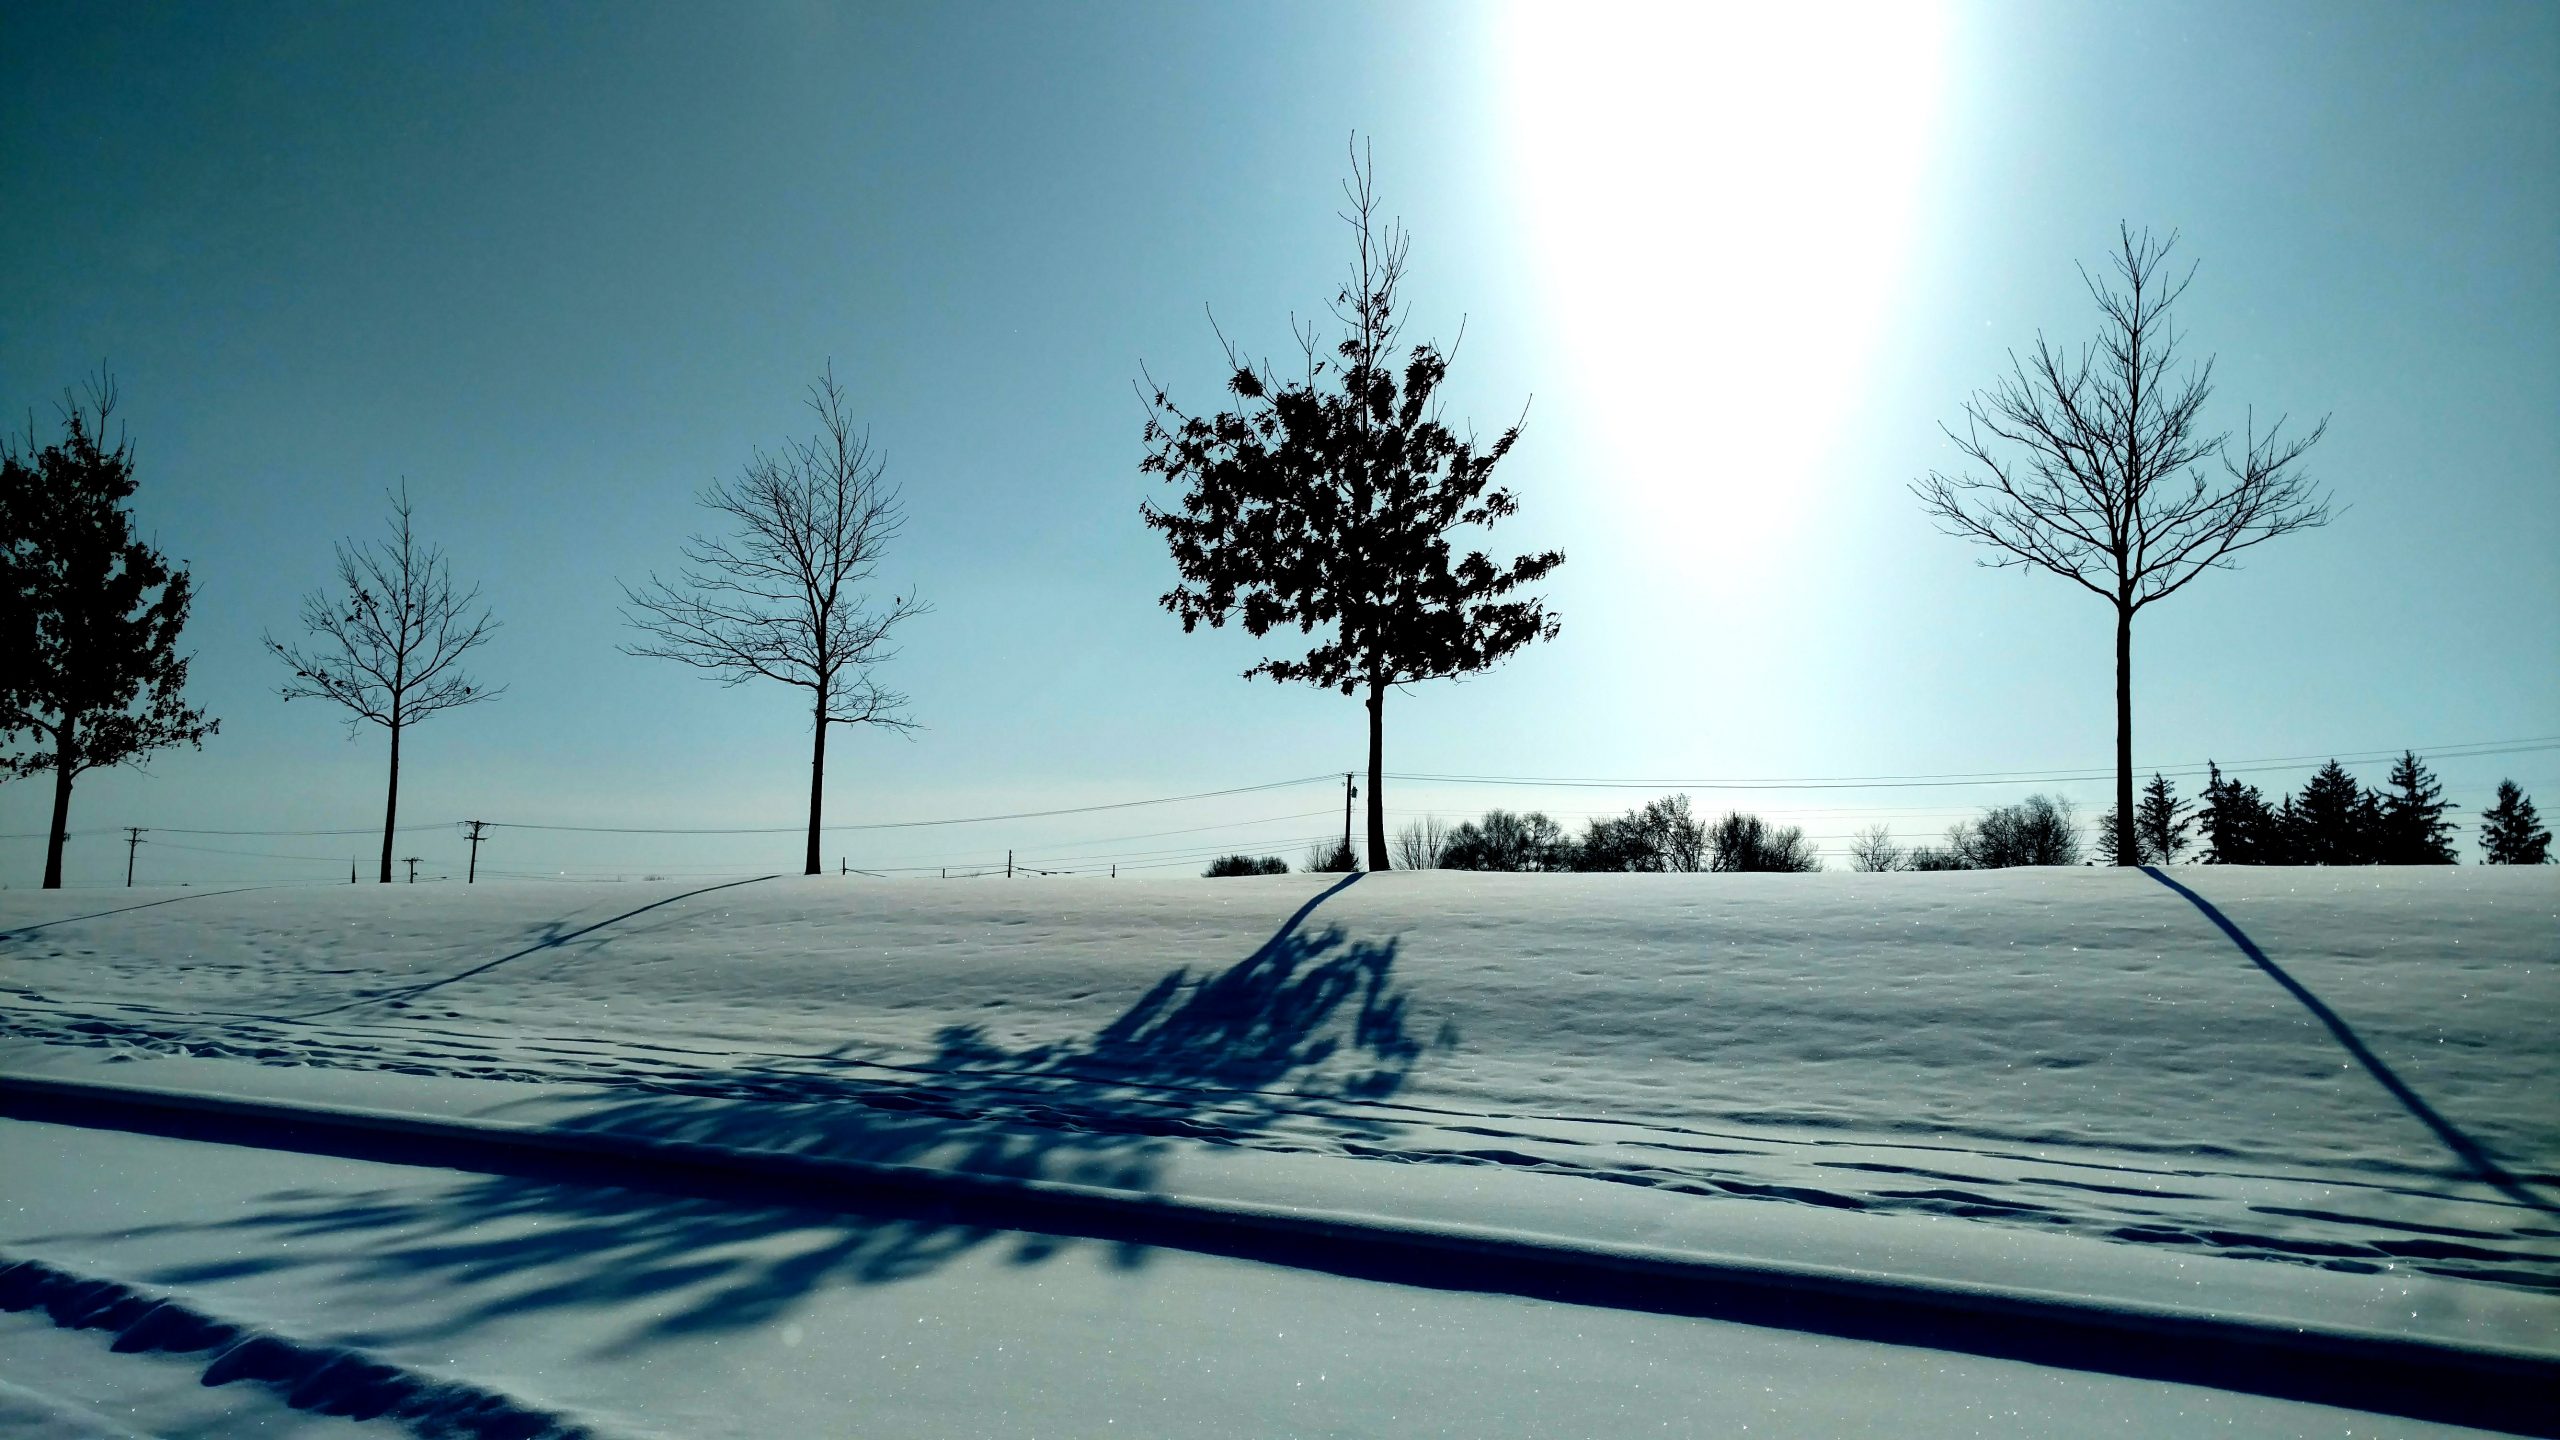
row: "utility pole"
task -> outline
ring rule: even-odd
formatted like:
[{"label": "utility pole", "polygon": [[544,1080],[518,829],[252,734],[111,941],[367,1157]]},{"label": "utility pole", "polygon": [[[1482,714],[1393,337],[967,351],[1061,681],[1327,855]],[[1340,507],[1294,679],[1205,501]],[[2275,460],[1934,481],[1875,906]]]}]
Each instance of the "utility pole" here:
[{"label": "utility pole", "polygon": [[1014,853],[1010,848],[1007,853],[1006,874],[1008,879],[1013,878],[1014,866]]},{"label": "utility pole", "polygon": [[470,827],[467,837],[471,846],[469,866],[466,879],[467,884],[476,882],[476,857],[478,845],[485,837],[484,833],[487,822],[476,820],[465,821]]},{"label": "utility pole", "polygon": [[1351,853],[1353,802],[1357,795],[1352,772],[1345,772],[1345,812],[1343,850],[1346,854]]},{"label": "utility pole", "polygon": [[128,835],[128,862],[127,887],[132,888],[134,881],[134,857],[136,848],[140,842],[139,837],[142,832],[141,827],[126,827]]},{"label": "utility pole", "polygon": [[415,884],[415,868],[421,857],[402,857],[404,863],[408,866],[407,881],[411,884]]},{"label": "utility pole", "polygon": [[357,860],[351,856],[350,867],[350,885],[359,883],[357,877]]}]

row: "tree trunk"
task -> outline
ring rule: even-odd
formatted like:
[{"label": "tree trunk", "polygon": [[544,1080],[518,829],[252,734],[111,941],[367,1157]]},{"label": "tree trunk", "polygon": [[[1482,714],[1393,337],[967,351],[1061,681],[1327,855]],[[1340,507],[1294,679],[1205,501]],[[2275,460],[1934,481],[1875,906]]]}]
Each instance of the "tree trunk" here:
[{"label": "tree trunk", "polygon": [[395,720],[388,728],[390,733],[390,750],[385,823],[380,852],[378,883],[391,884],[399,784],[401,724]]},{"label": "tree trunk", "polygon": [[66,715],[58,732],[55,789],[42,889],[61,889],[63,853],[67,837],[67,819],[76,768],[76,744],[75,725]]},{"label": "tree trunk", "polygon": [[1368,700],[1369,722],[1367,831],[1368,869],[1382,871],[1390,868],[1387,834],[1384,820],[1382,775],[1383,763],[1382,721],[1384,682],[1372,681]]},{"label": "tree trunk", "polygon": [[816,715],[804,873],[811,876],[821,873],[819,852],[827,726],[828,722],[822,697]]},{"label": "tree trunk", "polygon": [[2135,823],[2132,751],[2132,715],[2130,649],[2132,609],[2120,603],[2116,629],[2115,664],[2116,727],[2116,769],[2115,834],[2117,865],[2134,867],[2142,863]]}]

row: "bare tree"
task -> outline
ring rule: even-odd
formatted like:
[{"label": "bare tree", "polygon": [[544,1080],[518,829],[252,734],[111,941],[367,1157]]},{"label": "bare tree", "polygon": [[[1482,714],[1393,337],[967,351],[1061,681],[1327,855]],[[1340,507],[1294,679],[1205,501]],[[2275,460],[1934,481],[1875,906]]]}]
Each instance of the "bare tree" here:
[{"label": "bare tree", "polygon": [[1438,869],[1449,842],[1450,829],[1437,815],[1410,822],[1395,834],[1396,859],[1405,870]]},{"label": "bare tree", "polygon": [[2326,417],[2307,434],[2285,439],[2282,416],[2262,434],[2250,416],[2235,454],[2230,432],[2205,429],[2200,414],[2212,392],[2213,360],[2180,368],[2170,312],[2194,276],[2164,269],[2176,240],[2122,228],[2111,260],[2120,288],[2081,272],[2105,319],[2099,339],[2071,354],[2039,337],[2031,357],[2011,356],[2012,372],[1967,402],[1965,431],[1946,430],[1969,464],[1959,475],[1934,472],[1912,489],[1943,531],[1983,543],[1999,553],[1982,564],[2048,570],[2104,598],[2116,608],[2116,815],[2119,864],[2137,862],[2131,731],[2131,628],[2134,615],[2213,568],[2232,568],[2238,552],[2291,532],[2326,524],[2332,509],[2295,462],[2325,434]]},{"label": "bare tree", "polygon": [[1853,838],[1849,848],[1853,869],[1862,872],[1888,872],[1906,868],[1906,851],[1893,840],[1889,825],[1879,823],[1859,830]]},{"label": "bare tree", "polygon": [[905,734],[916,727],[905,715],[908,698],[877,683],[870,669],[895,657],[887,642],[897,624],[928,609],[911,592],[874,607],[866,590],[885,547],[904,526],[899,490],[884,483],[885,462],[848,415],[848,398],[829,366],[807,396],[821,426],[812,438],[787,442],[776,455],[756,450],[738,481],[715,483],[699,495],[701,505],[732,522],[730,538],[691,537],[681,551],[688,565],[672,584],[653,575],[645,588],[625,587],[627,620],[647,637],[625,653],[668,659],[715,673],[729,686],[760,677],[809,691],[814,730],[804,873],[817,875],[828,728],[835,725],[874,725]]},{"label": "bare tree", "polygon": [[286,645],[267,633],[262,640],[295,674],[280,692],[285,700],[322,697],[349,710],[349,731],[367,721],[389,730],[389,773],[378,882],[391,883],[399,793],[401,746],[405,729],[435,713],[492,699],[504,690],[477,686],[459,667],[463,655],[484,643],[496,624],[479,604],[479,589],[457,590],[441,547],[422,545],[414,534],[412,506],[404,484],[391,497],[390,542],[337,545],[337,589],[310,592],[303,601],[300,620],[317,643],[310,648]]}]

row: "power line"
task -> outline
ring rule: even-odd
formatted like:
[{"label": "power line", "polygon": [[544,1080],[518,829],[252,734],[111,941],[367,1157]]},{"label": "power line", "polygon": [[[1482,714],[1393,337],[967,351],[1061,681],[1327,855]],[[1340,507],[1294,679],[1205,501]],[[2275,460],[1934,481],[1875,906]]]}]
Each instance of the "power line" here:
[{"label": "power line", "polygon": [[[2103,770],[1974,772],[1905,775],[1729,779],[1645,779],[1474,775],[1389,772],[1386,778],[1408,783],[1566,788],[1610,788],[1744,790],[1925,788],[2112,780],[2117,772],[2111,767]],[[2560,749],[2560,736],[2426,748],[2421,753],[2429,762],[2499,755],[2531,753]],[[2228,775],[2336,759],[2342,764],[2367,763],[2397,758],[2407,746],[2390,750],[2242,760],[2218,766]],[[2212,762],[2201,761],[2178,765],[2138,765],[2136,770],[2181,776],[2205,773]]]},{"label": "power line", "polygon": [[[1131,809],[1290,788],[1333,780],[1331,774],[1167,797],[1030,811],[963,817],[819,826],[822,833],[908,829],[1032,819]],[[714,828],[569,826],[489,821],[495,827],[550,832],[608,834],[747,835],[806,833],[806,826]]]}]

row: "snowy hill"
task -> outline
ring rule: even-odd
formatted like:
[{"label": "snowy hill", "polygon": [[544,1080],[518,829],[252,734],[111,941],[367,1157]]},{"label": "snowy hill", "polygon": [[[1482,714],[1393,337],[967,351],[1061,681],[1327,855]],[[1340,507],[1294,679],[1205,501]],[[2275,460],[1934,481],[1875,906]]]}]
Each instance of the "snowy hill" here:
[{"label": "snowy hill", "polygon": [[1148,1186],[1163,1182],[1169,1146],[1362,1160],[1521,1177],[1551,1206],[1569,1179],[1713,1201],[1721,1230],[1746,1232],[1783,1207],[1924,1217],[2358,1272],[2400,1271],[2542,1292],[2560,1285],[2560,955],[2560,872],[2179,870],[2173,874],[2263,954],[2256,961],[2198,903],[2147,873],[2088,870],[1923,875],[1495,876],[1436,873],[1223,880],[888,882],[788,877],[733,885],[356,886],[214,892],[14,892],[0,898],[0,1033],[42,1046],[304,1068],[305,1092],[344,1072],[578,1085],[623,1103],[599,1123],[740,1142]]}]

